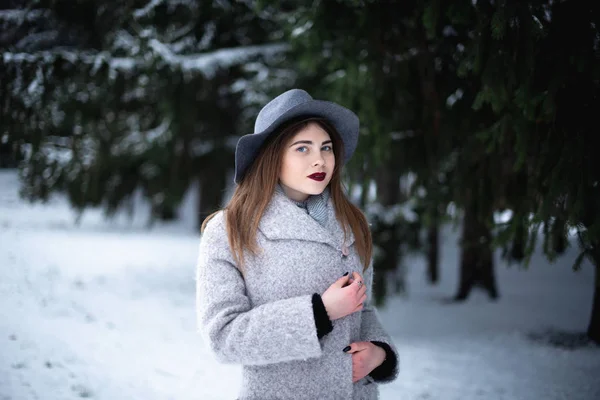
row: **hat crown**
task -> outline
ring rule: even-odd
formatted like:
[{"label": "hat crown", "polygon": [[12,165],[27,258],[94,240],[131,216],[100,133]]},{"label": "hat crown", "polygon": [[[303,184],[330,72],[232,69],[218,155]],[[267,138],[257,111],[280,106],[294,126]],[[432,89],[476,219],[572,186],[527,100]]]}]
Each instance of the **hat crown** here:
[{"label": "hat crown", "polygon": [[313,99],[306,91],[299,89],[292,89],[285,92],[275,98],[265,105],[259,113],[255,122],[254,133],[264,132],[277,118],[298,105],[312,100]]}]

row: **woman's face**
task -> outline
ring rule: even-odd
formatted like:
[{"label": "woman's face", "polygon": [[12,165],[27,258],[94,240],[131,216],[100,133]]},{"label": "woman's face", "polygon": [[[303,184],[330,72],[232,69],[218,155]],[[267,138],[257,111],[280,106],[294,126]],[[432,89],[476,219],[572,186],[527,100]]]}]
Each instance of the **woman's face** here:
[{"label": "woman's face", "polygon": [[296,201],[305,201],[309,195],[317,195],[323,192],[331,180],[335,165],[335,159],[331,140],[329,135],[318,123],[310,122],[306,127],[294,135],[285,146],[279,179],[282,187],[287,196]]}]

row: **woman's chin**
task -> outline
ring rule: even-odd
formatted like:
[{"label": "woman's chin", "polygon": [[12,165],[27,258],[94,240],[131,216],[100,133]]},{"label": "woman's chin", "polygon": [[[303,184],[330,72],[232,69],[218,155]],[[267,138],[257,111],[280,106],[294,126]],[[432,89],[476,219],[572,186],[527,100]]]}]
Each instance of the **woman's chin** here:
[{"label": "woman's chin", "polygon": [[282,186],[287,196],[294,199],[297,201],[305,201],[303,200],[299,200],[300,197],[322,194],[328,185],[329,181],[325,182],[325,181],[318,182],[320,181],[309,180],[298,185],[292,186],[288,186],[282,183]]},{"label": "woman's chin", "polygon": [[312,195],[318,195],[322,193],[324,191],[328,184],[328,182],[323,182],[315,181],[315,182],[305,186],[302,191],[307,194]]}]

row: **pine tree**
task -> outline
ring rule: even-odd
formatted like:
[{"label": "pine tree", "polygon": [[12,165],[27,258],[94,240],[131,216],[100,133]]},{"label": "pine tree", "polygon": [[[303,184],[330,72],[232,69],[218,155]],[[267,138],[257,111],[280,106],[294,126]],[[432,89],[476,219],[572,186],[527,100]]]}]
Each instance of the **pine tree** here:
[{"label": "pine tree", "polygon": [[[293,48],[292,60],[298,74],[295,84],[357,110],[362,122],[360,147],[350,170],[350,178],[365,187],[376,181],[386,186],[380,170],[392,170],[392,176],[413,176],[414,198],[424,220],[430,222],[430,243],[435,245],[436,230],[447,204],[453,203],[464,214],[461,244],[461,284],[455,297],[464,300],[475,285],[484,285],[492,298],[497,297],[492,258],[494,246],[502,246],[507,259],[527,263],[535,247],[538,231],[543,231],[543,250],[551,261],[568,247],[567,233],[575,230],[582,250],[573,267],[579,268],[584,257],[590,258],[596,269],[594,305],[588,335],[598,342],[600,334],[600,246],[598,222],[600,169],[594,153],[592,116],[598,107],[600,33],[598,5],[586,2],[491,0],[444,2],[341,0],[315,3],[310,7],[298,7],[292,2],[278,1],[280,21],[285,25]],[[492,218],[495,211],[512,210],[512,219],[499,227]],[[263,9],[268,12],[271,2],[264,2]],[[376,262],[375,266],[385,272],[386,267]]]},{"label": "pine tree", "polygon": [[[378,251],[373,263],[380,281],[375,284],[376,297],[380,303],[387,292],[385,281],[399,268],[401,256],[406,250],[420,245],[418,224],[426,224],[432,232],[429,237],[432,271],[437,271],[437,228],[444,218],[445,204],[451,200],[447,180],[454,163],[446,161],[458,146],[454,137],[452,124],[445,123],[445,99],[455,93],[462,83],[453,70],[456,45],[462,39],[450,34],[433,44],[422,20],[429,18],[430,2],[331,1],[318,3],[312,7],[300,8],[281,2],[278,13],[287,29],[293,50],[292,61],[299,75],[294,84],[308,89],[318,97],[331,99],[357,112],[361,120],[361,136],[356,154],[348,169],[350,186],[361,185],[365,195],[372,184],[376,184],[379,207],[366,207]],[[400,209],[408,209],[416,201],[415,211],[422,217],[413,223],[411,213],[394,212],[400,202],[406,205]],[[417,178],[408,187],[400,188],[400,178],[410,182],[412,176]],[[364,207],[367,199],[363,197],[360,201]],[[433,282],[436,274],[431,272]]]},{"label": "pine tree", "polygon": [[[152,203],[152,218],[176,219],[175,210],[193,181],[199,179],[201,183],[201,219],[220,205],[233,160],[233,151],[236,137],[249,131],[250,124],[244,111],[255,106],[251,90],[245,90],[257,77],[264,60],[281,50],[282,45],[268,44],[271,24],[260,18],[245,2],[143,1],[73,1],[37,1],[10,12],[26,15],[27,25],[16,30],[13,38],[3,44],[3,57],[0,70],[4,74],[1,129],[26,152],[21,170],[23,197],[32,200],[45,200],[54,191],[66,192],[72,205],[81,212],[88,206],[102,206],[109,216],[131,199],[137,189]],[[48,34],[47,26],[63,34],[54,35],[62,38],[41,47],[24,47],[22,43],[33,43],[35,35]],[[42,16],[36,19],[30,18],[31,13]]]},{"label": "pine tree", "polygon": [[467,74],[478,79],[480,88],[473,107],[490,109],[496,117],[496,122],[479,131],[479,136],[490,154],[506,154],[505,169],[499,173],[508,177],[498,189],[497,198],[501,198],[514,215],[497,237],[497,242],[504,246],[507,255],[527,263],[536,245],[539,231],[543,233],[542,249],[550,261],[554,259],[567,247],[569,232],[575,232],[581,251],[573,266],[577,270],[586,256],[595,267],[595,289],[593,309],[587,334],[596,342],[600,342],[600,211],[600,166],[592,144],[596,132],[593,119],[595,111],[600,109],[600,7],[594,2],[564,2],[542,1],[530,2],[478,2],[478,26],[490,28],[479,29],[464,65]]}]

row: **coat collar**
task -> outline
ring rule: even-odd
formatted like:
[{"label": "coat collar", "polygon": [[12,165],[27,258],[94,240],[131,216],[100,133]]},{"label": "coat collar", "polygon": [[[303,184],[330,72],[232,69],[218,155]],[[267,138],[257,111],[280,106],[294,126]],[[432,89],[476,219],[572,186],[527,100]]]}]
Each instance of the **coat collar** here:
[{"label": "coat collar", "polygon": [[[336,217],[332,199],[331,196],[327,202],[328,220],[325,228],[295,204],[283,193],[275,192],[261,219],[259,226],[259,230],[270,240],[300,240],[325,243],[339,250],[344,245],[344,235],[343,230]],[[350,229],[345,244],[349,247],[354,241],[354,235]]]}]

